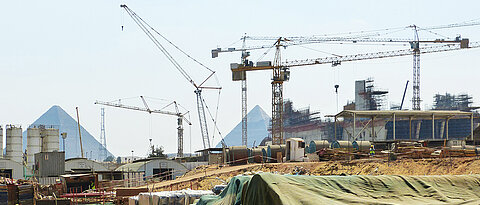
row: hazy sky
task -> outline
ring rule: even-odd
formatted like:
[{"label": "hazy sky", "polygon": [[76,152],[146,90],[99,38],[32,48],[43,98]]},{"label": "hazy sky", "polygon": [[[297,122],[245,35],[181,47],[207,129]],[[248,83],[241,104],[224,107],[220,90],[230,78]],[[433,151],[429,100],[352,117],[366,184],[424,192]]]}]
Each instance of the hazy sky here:
[{"label": "hazy sky", "polygon": [[[478,1],[398,1],[247,1],[141,0],[133,1],[103,0],[67,1],[63,0],[41,1],[3,1],[0,17],[0,85],[2,92],[0,99],[0,124],[21,124],[25,128],[53,105],[59,105],[75,118],[75,107],[79,106],[82,125],[98,138],[100,131],[100,106],[94,104],[95,100],[108,101],[142,95],[166,100],[155,100],[150,102],[152,108],[160,108],[174,99],[192,113],[191,143],[188,125],[185,131],[185,153],[202,148],[196,109],[194,89],[154,46],[119,5],[125,3],[160,32],[193,56],[217,72],[217,79],[222,89],[219,102],[218,127],[224,136],[241,120],[240,83],[231,81],[230,63],[239,61],[240,53],[229,53],[212,60],[210,50],[217,47],[225,47],[238,40],[245,33],[256,36],[306,36],[402,27],[415,24],[421,27],[449,24],[480,18]],[[325,115],[336,113],[336,106],[333,85],[339,83],[339,106],[354,98],[354,81],[373,76],[378,87],[389,90],[389,101],[400,103],[406,81],[412,79],[412,56],[405,57],[357,62],[347,62],[336,68],[326,65],[291,68],[291,80],[284,85],[284,97],[293,100],[295,107],[310,107]],[[148,139],[153,137],[153,144],[162,145],[168,153],[176,153],[176,118],[171,116],[157,115],[106,107],[106,131],[108,148],[114,155],[130,155],[132,150],[138,155],[146,155]],[[421,55],[421,88],[422,106],[431,105],[433,94],[446,92],[471,94],[476,102],[480,102],[480,91],[478,85],[480,49]],[[321,45],[315,47],[287,48],[282,57],[290,60],[328,56],[324,53],[349,54],[409,48],[407,45],[385,46]],[[248,96],[249,110],[258,104],[267,112],[271,114],[271,73],[266,71],[248,73]],[[421,37],[455,37],[458,33],[472,41],[480,41],[480,26],[453,29],[435,30],[439,34],[421,33]],[[201,81],[209,73],[166,46],[196,81]],[[215,113],[218,91],[205,91],[204,96],[211,110]],[[140,98],[122,100],[124,104],[142,106]],[[410,39],[414,33],[409,29],[395,35]],[[412,89],[410,85],[406,98],[406,107],[411,108]],[[251,60],[257,60],[262,52],[252,52]],[[220,141],[217,133],[212,146]],[[271,60],[273,56],[269,54],[262,60]],[[216,85],[215,79],[209,84]],[[211,135],[214,129],[209,126]]]}]

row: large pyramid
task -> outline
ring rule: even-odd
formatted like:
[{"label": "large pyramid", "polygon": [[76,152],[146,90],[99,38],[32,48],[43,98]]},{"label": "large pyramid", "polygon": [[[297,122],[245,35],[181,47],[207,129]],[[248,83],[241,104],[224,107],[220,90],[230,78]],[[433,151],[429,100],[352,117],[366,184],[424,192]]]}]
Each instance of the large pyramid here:
[{"label": "large pyramid", "polygon": [[[254,142],[258,146],[262,140],[269,135],[268,129],[269,125],[271,119],[259,105],[256,105],[247,115],[247,134],[248,140],[247,138],[248,147],[252,147]],[[240,121],[240,123],[236,125],[234,129],[227,134],[224,139],[227,146],[238,146],[242,145],[242,137],[241,133],[242,129],[242,125]],[[215,147],[221,147],[221,143],[220,143]]]},{"label": "large pyramid", "polygon": [[[65,149],[66,151],[65,155],[66,159],[71,158],[81,157],[79,138],[78,131],[78,123],[59,106],[55,105],[37,119],[32,125],[39,125],[52,126],[59,129],[59,133],[66,132],[68,137],[65,140]],[[99,154],[100,143],[86,130],[81,125],[81,129],[83,149],[89,159],[97,160],[101,160]],[[26,129],[23,133],[23,149],[25,150],[27,142],[27,133]],[[63,139],[59,136],[60,141],[60,146],[59,150],[63,150]],[[108,150],[107,152],[107,156],[113,156]]]}]

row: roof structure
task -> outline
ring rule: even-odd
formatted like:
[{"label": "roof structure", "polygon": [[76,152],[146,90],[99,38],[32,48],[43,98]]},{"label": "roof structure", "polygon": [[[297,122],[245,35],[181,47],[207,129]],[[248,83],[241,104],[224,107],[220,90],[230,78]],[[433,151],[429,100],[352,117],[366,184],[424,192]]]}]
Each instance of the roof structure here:
[{"label": "roof structure", "polygon": [[379,118],[391,118],[394,114],[396,118],[418,118],[429,119],[433,116],[436,118],[470,118],[473,114],[472,112],[468,112],[453,110],[454,111],[440,110],[431,110],[427,111],[411,110],[370,110],[366,111],[362,110],[344,110],[337,114],[328,116],[326,117],[347,118],[353,118],[354,116],[360,118],[370,118],[374,117]]}]

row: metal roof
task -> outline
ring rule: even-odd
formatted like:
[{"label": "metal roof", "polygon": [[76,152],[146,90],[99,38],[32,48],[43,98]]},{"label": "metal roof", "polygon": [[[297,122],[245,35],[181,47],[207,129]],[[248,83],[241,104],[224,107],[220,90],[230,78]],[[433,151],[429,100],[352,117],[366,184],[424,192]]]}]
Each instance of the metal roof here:
[{"label": "metal roof", "polygon": [[411,110],[344,110],[337,114],[328,116],[326,117],[332,117],[341,118],[339,117],[348,118],[353,118],[353,116],[361,118],[362,117],[369,118],[373,117],[384,118],[390,118],[395,114],[395,118],[400,118],[404,117],[407,118],[411,117],[416,118],[432,118],[433,115],[436,118],[450,118],[469,117],[474,113],[470,112],[467,112],[455,110],[450,111],[442,110],[431,110],[427,111]]}]

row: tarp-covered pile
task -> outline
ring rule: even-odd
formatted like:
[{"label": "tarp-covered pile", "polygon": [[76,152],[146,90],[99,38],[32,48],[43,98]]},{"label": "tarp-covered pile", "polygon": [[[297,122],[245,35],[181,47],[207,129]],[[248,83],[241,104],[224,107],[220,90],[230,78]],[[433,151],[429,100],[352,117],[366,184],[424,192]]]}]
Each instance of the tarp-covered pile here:
[{"label": "tarp-covered pile", "polygon": [[148,205],[152,204],[159,205],[167,204],[178,205],[192,204],[195,200],[205,195],[213,195],[214,193],[209,190],[191,190],[187,190],[171,191],[153,192],[149,192],[141,193],[137,196],[131,197],[129,199],[129,205]]},{"label": "tarp-covered pile", "polygon": [[323,204],[480,204],[480,175],[434,176],[307,176],[277,175],[269,173],[260,173],[252,177],[244,176],[234,177],[224,191],[218,196],[202,196],[196,205],[211,204]]}]

